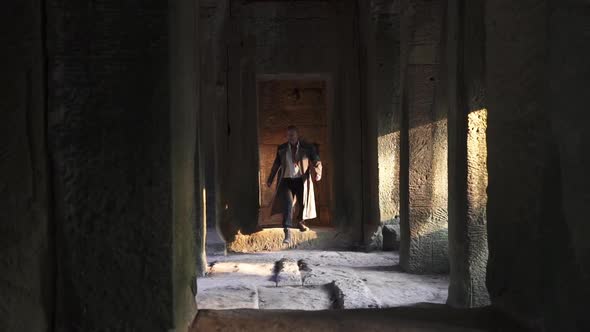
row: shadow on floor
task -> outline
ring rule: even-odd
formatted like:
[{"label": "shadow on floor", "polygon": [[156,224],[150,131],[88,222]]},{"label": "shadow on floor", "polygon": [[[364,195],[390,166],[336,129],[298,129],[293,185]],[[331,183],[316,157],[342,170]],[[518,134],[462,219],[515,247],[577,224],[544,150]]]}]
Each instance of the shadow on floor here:
[{"label": "shadow on floor", "polygon": [[206,331],[241,331],[245,332],[288,331],[324,332],[383,331],[529,331],[512,320],[489,307],[477,309],[454,309],[445,305],[421,304],[411,307],[404,307],[381,309],[370,309],[307,311],[269,310],[203,310],[198,313],[191,327],[189,332]]}]

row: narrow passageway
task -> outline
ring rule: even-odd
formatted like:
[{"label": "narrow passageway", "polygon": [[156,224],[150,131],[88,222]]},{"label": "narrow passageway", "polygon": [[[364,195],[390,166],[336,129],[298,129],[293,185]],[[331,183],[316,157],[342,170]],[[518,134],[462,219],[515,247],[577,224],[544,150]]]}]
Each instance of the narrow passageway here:
[{"label": "narrow passageway", "polygon": [[233,332],[505,331],[590,332],[590,228],[588,224],[590,151],[588,99],[590,92],[590,1],[586,0],[119,0],[4,0],[0,11],[1,79],[0,89],[0,332],[120,331],[125,332]]},{"label": "narrow passageway", "polygon": [[380,308],[414,305],[420,303],[446,303],[449,279],[446,275],[419,275],[404,273],[399,268],[399,255],[395,252],[374,252],[370,253],[345,251],[296,250],[291,251],[242,254],[232,254],[225,256],[208,256],[209,265],[206,276],[197,280],[198,286],[197,304],[200,309],[275,309],[308,310]]}]

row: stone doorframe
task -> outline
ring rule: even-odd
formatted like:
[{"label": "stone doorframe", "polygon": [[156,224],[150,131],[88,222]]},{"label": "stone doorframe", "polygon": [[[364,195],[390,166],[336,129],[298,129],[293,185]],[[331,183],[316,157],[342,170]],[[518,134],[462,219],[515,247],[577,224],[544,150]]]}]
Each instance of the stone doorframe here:
[{"label": "stone doorframe", "polygon": [[[279,73],[277,74],[256,74],[256,123],[258,124],[258,119],[260,107],[259,95],[258,93],[259,83],[266,81],[270,81],[274,80],[281,81],[324,81],[326,84],[326,126],[327,128],[326,139],[328,147],[323,154],[320,152],[322,160],[326,161],[331,166],[333,158],[333,152],[331,148],[333,139],[332,125],[331,124],[334,118],[334,86],[332,77],[333,75],[329,73]],[[330,215],[333,215],[334,200],[334,196],[332,172],[326,172],[327,178],[324,178],[323,181],[328,181],[330,187],[329,191],[329,207]],[[262,192],[258,186],[258,203],[260,208],[262,200]],[[260,138],[260,134],[257,128],[257,146],[259,146]],[[257,164],[260,165],[260,156],[258,152],[257,157]],[[333,221],[330,221],[330,227],[334,226]],[[259,170],[258,178],[261,176]]]}]

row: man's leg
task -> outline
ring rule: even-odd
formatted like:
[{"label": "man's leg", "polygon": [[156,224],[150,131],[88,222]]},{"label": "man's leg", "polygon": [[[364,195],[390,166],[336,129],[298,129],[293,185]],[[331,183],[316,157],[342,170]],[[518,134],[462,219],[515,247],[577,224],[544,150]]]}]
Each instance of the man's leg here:
[{"label": "man's leg", "polygon": [[283,179],[282,184],[281,193],[283,208],[283,228],[287,228],[292,226],[293,212],[293,201],[294,197],[291,188],[291,179]]},{"label": "man's leg", "polygon": [[294,181],[293,186],[294,195],[296,196],[296,203],[298,206],[298,212],[296,218],[297,223],[296,224],[298,229],[302,232],[304,232],[308,230],[304,223],[303,218],[303,207],[304,209],[303,200],[303,178],[299,178]]},{"label": "man's leg", "polygon": [[281,182],[280,194],[282,198],[283,210],[283,225],[285,236],[284,243],[290,243],[290,234],[289,229],[292,225],[293,213],[293,194],[291,188],[291,184],[292,180],[285,178]]}]

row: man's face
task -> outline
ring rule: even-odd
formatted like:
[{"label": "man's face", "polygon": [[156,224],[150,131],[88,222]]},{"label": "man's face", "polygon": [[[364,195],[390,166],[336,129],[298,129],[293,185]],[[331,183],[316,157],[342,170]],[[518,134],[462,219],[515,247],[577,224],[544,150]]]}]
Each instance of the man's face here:
[{"label": "man's face", "polygon": [[287,138],[290,144],[295,145],[297,144],[298,140],[298,134],[296,130],[288,130],[287,134]]}]

